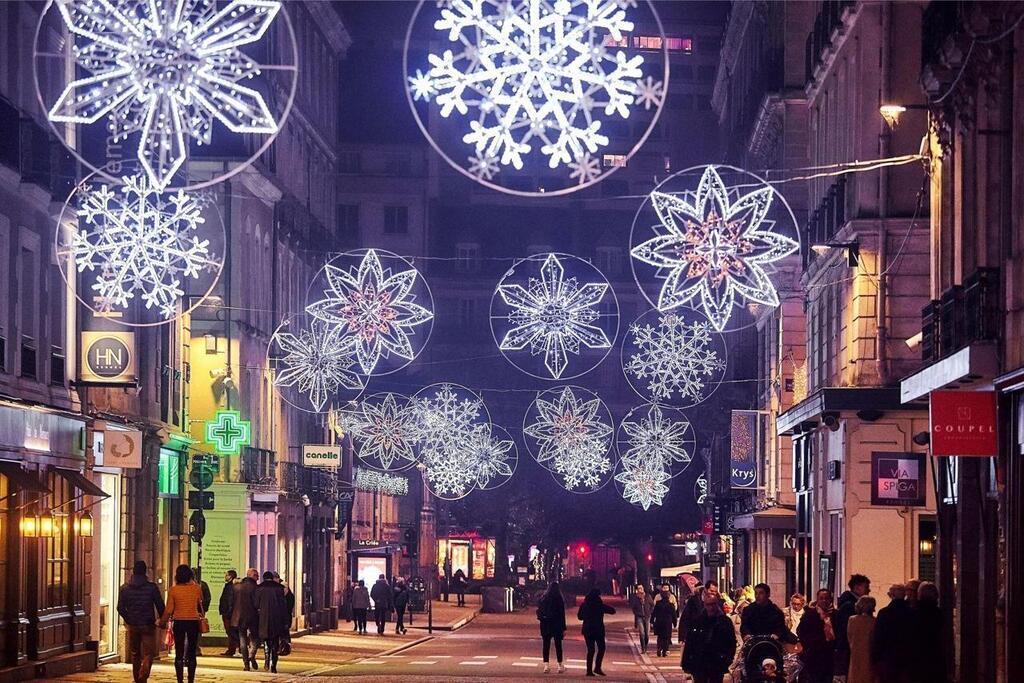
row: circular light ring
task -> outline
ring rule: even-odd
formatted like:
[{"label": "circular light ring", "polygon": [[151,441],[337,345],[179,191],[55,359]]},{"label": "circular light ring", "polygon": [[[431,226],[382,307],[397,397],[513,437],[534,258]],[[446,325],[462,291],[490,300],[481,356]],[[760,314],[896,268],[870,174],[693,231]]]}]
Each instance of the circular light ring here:
[{"label": "circular light ring", "polygon": [[[108,4],[93,0],[62,0],[48,2],[37,23],[33,46],[34,81],[37,98],[55,135],[85,167],[115,181],[122,173],[117,160],[139,157],[156,187],[194,190],[215,185],[244,170],[270,148],[289,116],[297,89],[298,49],[293,25],[283,3],[276,0],[181,0],[174,18],[153,19],[150,9],[170,3],[129,0]],[[208,163],[191,158],[194,151],[203,147],[224,145],[232,135],[236,141]],[[288,55],[292,63],[259,63],[250,56],[256,53]],[[246,158],[220,173],[224,156]],[[69,138],[82,142],[82,150],[67,144]],[[82,77],[68,81],[68,72]],[[252,146],[246,138],[258,140]]]},{"label": "circular light ring", "polygon": [[662,463],[651,459],[647,459],[636,462],[618,461],[613,479],[619,495],[627,502],[646,511],[654,507],[663,506],[665,497],[670,493],[672,475],[667,470]]},{"label": "circular light ring", "polygon": [[626,331],[621,348],[621,364],[623,372],[632,389],[646,401],[679,408],[689,407],[702,402],[711,396],[721,383],[727,370],[727,350],[724,335],[716,331],[706,317],[697,310],[686,308],[677,308],[663,314],[655,310],[642,314]]},{"label": "circular light ring", "polygon": [[[460,173],[486,187],[517,196],[554,196],[568,194],[595,184],[625,165],[645,142],[658,122],[669,83],[670,62],[664,31],[653,2],[644,1],[634,8],[616,0],[484,0],[480,3],[429,3],[424,0],[417,6],[406,33],[403,56],[407,100],[419,128],[436,152]],[[608,137],[610,121],[629,122],[629,115],[654,110],[642,134],[616,162],[605,167],[602,154],[619,152]],[[629,56],[614,43],[628,41],[638,18],[658,28],[661,64],[652,61],[653,51]],[[509,55],[522,51],[521,42],[534,35],[540,53],[557,57],[556,64],[537,59],[522,70]],[[433,116],[456,117],[468,121],[467,136],[436,125]],[[410,57],[411,46],[440,44],[437,51],[420,60]],[[585,97],[565,98],[577,85]],[[526,24],[535,30],[512,35]],[[502,19],[505,7],[516,16]],[[639,16],[642,7],[651,14],[649,18]],[[537,94],[549,90],[550,94],[541,101]],[[551,74],[551,79],[539,79],[539,74]],[[552,97],[558,87],[564,96]]]},{"label": "circular light ring", "polygon": [[546,390],[539,393],[526,412],[523,427],[524,439],[532,457],[542,466],[549,470],[566,490],[575,493],[591,493],[601,489],[611,480],[614,470],[612,443],[614,439],[614,422],[606,404],[597,395],[582,387],[566,385]]},{"label": "circular light ring", "polygon": [[535,255],[518,261],[504,274],[492,295],[489,318],[492,335],[498,348],[507,360],[528,375],[542,380],[563,381],[582,376],[599,365],[609,354],[617,338],[619,322],[618,302],[611,284],[599,269],[583,259],[567,254],[548,253]]},{"label": "circular light ring", "polygon": [[490,476],[482,478],[483,473],[478,467],[477,472],[477,488],[482,491],[487,491],[497,489],[511,481],[517,469],[519,460],[518,449],[515,441],[507,430],[499,425],[491,424],[490,440],[499,444],[498,450],[506,453],[502,459],[508,466],[508,470],[497,471],[498,468],[493,467],[489,468]]},{"label": "circular light ring", "polygon": [[730,324],[735,308],[745,305],[777,306],[781,302],[772,275],[778,272],[777,264],[800,251],[800,233],[794,213],[783,195],[763,178],[735,166],[715,165],[688,168],[665,178],[644,200],[634,218],[630,234],[631,267],[638,286],[651,305],[664,312],[683,306],[702,310],[718,331],[740,328]]},{"label": "circular light ring", "polygon": [[652,404],[646,404],[632,409],[619,422],[616,434],[616,444],[620,459],[630,466],[638,467],[651,460],[659,465],[672,477],[676,477],[688,468],[696,454],[696,436],[692,425],[683,412],[674,408]]},{"label": "circular light ring", "polygon": [[354,449],[361,462],[371,469],[396,472],[407,470],[417,464],[416,448],[420,434],[409,398],[401,394],[384,392],[376,393],[351,403],[338,413],[339,424],[343,431],[351,435]]},{"label": "circular light ring", "polygon": [[266,365],[271,374],[272,381],[282,399],[290,405],[305,412],[320,414],[359,398],[366,389],[365,379],[359,374],[354,351],[329,325],[306,314],[291,316],[279,325],[271,337],[266,354]]},{"label": "circular light ring", "polygon": [[386,250],[374,249],[359,249],[334,256],[316,274],[308,287],[306,313],[337,328],[338,334],[353,344],[360,374],[371,376],[387,375],[398,371],[410,364],[426,346],[433,328],[434,304],[429,286],[418,270],[407,260]]},{"label": "circular light ring", "polygon": [[193,191],[176,190],[160,192],[151,187],[145,175],[128,173],[117,182],[107,181],[106,174],[92,173],[76,185],[66,199],[57,220],[54,247],[57,262],[68,289],[94,315],[128,327],[149,327],[167,324],[198,308],[213,291],[223,270],[226,238],[219,206],[222,188]]}]

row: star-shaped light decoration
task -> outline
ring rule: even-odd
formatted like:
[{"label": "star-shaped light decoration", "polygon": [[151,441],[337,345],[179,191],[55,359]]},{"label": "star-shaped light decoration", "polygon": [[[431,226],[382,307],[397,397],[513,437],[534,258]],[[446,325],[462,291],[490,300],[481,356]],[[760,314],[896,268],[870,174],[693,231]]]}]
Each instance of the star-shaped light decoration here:
[{"label": "star-shaped light decoration", "polygon": [[434,103],[441,118],[461,118],[469,126],[461,141],[473,150],[468,157],[468,174],[489,181],[501,165],[521,169],[532,157],[540,155],[551,169],[568,167],[578,188],[601,177],[600,151],[610,144],[604,121],[627,119],[635,108],[660,109],[665,90],[663,82],[646,73],[656,66],[644,55],[613,48],[628,41],[634,26],[635,3],[618,0],[455,0],[441,4],[439,17],[432,23],[440,41],[448,41],[450,48],[428,55],[429,69],[419,68],[408,76],[410,98]]},{"label": "star-shaped light decoration", "polygon": [[541,394],[534,402],[535,414],[533,421],[524,426],[524,434],[532,439],[537,449],[532,453],[539,463],[558,475],[564,487],[572,492],[578,489],[593,490],[599,488],[612,468],[612,462],[608,455],[611,443],[612,428],[606,407],[600,399],[579,388],[564,387]]},{"label": "star-shaped light decoration", "polygon": [[137,133],[140,137],[137,155],[153,186],[163,190],[186,161],[190,142],[209,145],[215,119],[236,134],[274,134],[279,126],[260,92],[242,84],[260,75],[262,67],[239,49],[260,42],[282,7],[276,0],[233,0],[224,4],[213,0],[58,0],[56,5],[67,29],[74,35],[71,55],[81,76],[68,84],[48,113],[51,121],[90,124],[108,116],[108,129],[115,143]]},{"label": "star-shaped light decoration", "polygon": [[632,410],[620,424],[620,428],[625,436],[626,448],[621,458],[630,466],[637,465],[646,460],[654,460],[671,473],[673,466],[677,467],[676,475],[683,470],[677,466],[690,464],[694,453],[695,441],[692,428],[681,412],[672,410],[671,414],[666,414],[670,409],[653,404]]},{"label": "star-shaped light decoration", "polygon": [[767,270],[775,262],[797,251],[800,246],[795,240],[773,231],[774,222],[766,218],[774,197],[774,191],[769,185],[744,194],[727,187],[714,167],[709,166],[704,171],[697,190],[677,195],[655,191],[649,196],[660,223],[654,227],[655,236],[635,246],[631,251],[633,258],[658,269],[657,276],[663,280],[656,307],[664,312],[686,304],[702,307],[717,330],[723,330],[731,317],[733,307],[743,305],[745,300],[772,306],[779,305],[778,295]]},{"label": "star-shaped light decoration", "polygon": [[351,434],[360,459],[374,467],[386,470],[398,470],[406,468],[416,463],[414,447],[420,437],[417,420],[413,411],[405,397],[387,392],[362,399],[353,409],[343,411],[339,417],[340,423],[345,431]]},{"label": "star-shaped light decoration", "polygon": [[497,433],[501,428],[495,426],[479,427],[474,433],[467,444],[468,466],[475,479],[476,487],[482,490],[493,489],[508,481],[512,477],[516,463],[517,455],[514,441],[506,434]]},{"label": "star-shaped light decoration", "polygon": [[705,471],[700,473],[694,484],[694,497],[695,503],[699,506],[705,505],[708,489],[708,483]]},{"label": "star-shaped light decoration", "polygon": [[622,494],[624,499],[647,510],[653,505],[662,505],[664,496],[669,492],[669,486],[665,483],[670,480],[672,475],[654,458],[642,460],[636,463],[630,464],[624,461],[622,469],[615,476],[615,481],[622,485]]},{"label": "star-shaped light decoration", "polygon": [[505,317],[512,326],[499,343],[499,349],[505,352],[517,352],[528,347],[533,355],[543,354],[545,367],[552,379],[559,379],[567,367],[569,354],[579,354],[581,346],[592,349],[608,349],[612,345],[605,331],[597,324],[601,316],[598,307],[610,290],[608,282],[592,282],[580,284],[575,277],[566,277],[564,267],[557,254],[547,254],[539,269],[539,277],[530,276],[525,287],[520,284],[499,284],[497,290],[502,300],[511,310]]},{"label": "star-shaped light decoration", "polygon": [[324,268],[327,284],[324,298],[307,306],[306,310],[309,314],[338,328],[338,332],[345,342],[353,348],[363,374],[373,375],[382,359],[387,359],[392,354],[406,361],[412,361],[416,354],[411,339],[417,328],[432,320],[433,312],[415,302],[414,286],[421,277],[415,268],[397,271],[384,268],[376,250],[370,249],[363,254],[358,267],[346,269],[328,263]]},{"label": "star-shaped light decoration", "polygon": [[355,362],[352,349],[343,343],[337,329],[314,319],[308,328],[299,330],[297,334],[280,331],[274,334],[274,340],[284,354],[276,360],[274,384],[279,387],[297,387],[299,391],[306,395],[314,411],[318,412],[322,410],[330,397],[341,388],[358,391],[364,388],[363,381],[354,370]]}]

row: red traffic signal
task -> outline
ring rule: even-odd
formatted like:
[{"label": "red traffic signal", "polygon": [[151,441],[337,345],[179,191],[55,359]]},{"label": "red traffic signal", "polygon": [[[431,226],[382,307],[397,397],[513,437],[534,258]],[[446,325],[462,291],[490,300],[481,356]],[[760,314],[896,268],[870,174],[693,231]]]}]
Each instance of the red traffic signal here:
[{"label": "red traffic signal", "polygon": [[589,550],[587,544],[579,544],[577,551],[580,557],[585,557]]}]

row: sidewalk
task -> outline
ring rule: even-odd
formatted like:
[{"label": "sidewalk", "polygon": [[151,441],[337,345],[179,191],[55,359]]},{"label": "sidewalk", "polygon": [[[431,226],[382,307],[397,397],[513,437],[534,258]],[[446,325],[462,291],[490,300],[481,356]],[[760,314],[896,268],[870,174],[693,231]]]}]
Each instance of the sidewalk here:
[{"label": "sidewalk", "polygon": [[[442,599],[433,601],[432,606],[434,631],[449,631],[458,629],[471,621],[480,613],[482,604],[482,595],[465,595],[466,607],[457,607],[455,595],[451,594],[450,602],[445,603]],[[421,630],[425,633],[427,629],[428,618],[426,612],[416,612],[414,616],[415,621],[408,627],[411,633],[413,629]]]}]

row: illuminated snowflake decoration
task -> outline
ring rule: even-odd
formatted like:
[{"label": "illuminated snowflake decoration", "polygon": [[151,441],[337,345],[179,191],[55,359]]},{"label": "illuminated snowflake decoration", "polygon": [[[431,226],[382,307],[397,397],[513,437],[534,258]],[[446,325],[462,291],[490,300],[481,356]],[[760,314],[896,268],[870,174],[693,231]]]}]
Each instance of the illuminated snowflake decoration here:
[{"label": "illuminated snowflake decoration", "polygon": [[500,166],[524,167],[524,157],[539,150],[552,170],[564,164],[579,185],[593,181],[601,174],[598,151],[610,143],[602,128],[601,116],[627,119],[633,106],[659,107],[665,93],[661,82],[643,78],[644,56],[606,47],[610,42],[621,43],[634,26],[626,11],[635,3],[618,0],[452,0],[444,4],[433,26],[453,47],[428,56],[429,69],[409,77],[409,91],[415,100],[435,101],[443,118],[456,114],[469,120],[470,130],[462,140],[474,150],[467,160],[470,174],[487,181],[493,177]]},{"label": "illuminated snowflake decoration", "polygon": [[708,482],[706,477],[706,473],[702,472],[695,481],[694,488],[694,498],[697,505],[702,505],[705,503],[708,491]]},{"label": "illuminated snowflake decoration", "polygon": [[571,387],[562,387],[551,401],[542,394],[534,403],[537,414],[533,422],[524,427],[524,433],[536,441],[537,450],[534,454],[537,461],[558,475],[567,490],[588,489],[592,490],[600,487],[605,477],[612,469],[612,462],[608,456],[612,428],[601,413],[604,406],[599,398],[578,397]]},{"label": "illuminated snowflake decoration", "polygon": [[381,396],[373,396],[361,401],[355,409],[344,411],[340,416],[341,425],[345,431],[350,433],[359,450],[359,457],[364,461],[386,470],[403,469],[415,463],[414,447],[419,438],[418,424],[414,413],[403,397],[388,393]]},{"label": "illuminated snowflake decoration", "polygon": [[353,485],[358,490],[381,493],[385,495],[398,496],[408,495],[409,489],[409,481],[406,477],[362,468],[356,468]]},{"label": "illuminated snowflake decoration", "polygon": [[692,460],[695,443],[690,423],[683,418],[673,419],[665,414],[665,409],[657,405],[652,405],[644,409],[633,410],[620,425],[620,429],[625,433],[627,448],[621,457],[629,467],[639,466],[649,460],[667,469],[677,464],[687,464]]},{"label": "illuminated snowflake decoration", "polygon": [[797,251],[800,246],[795,240],[772,231],[774,222],[766,218],[775,192],[769,185],[744,194],[728,188],[716,170],[709,166],[704,171],[697,190],[679,196],[655,191],[649,196],[660,224],[654,228],[656,235],[633,248],[631,252],[635,259],[658,269],[658,277],[664,280],[658,296],[657,309],[667,311],[685,304],[702,307],[717,330],[725,329],[735,306],[743,305],[743,300],[773,306],[779,305],[778,295],[766,269],[773,263]]},{"label": "illuminated snowflake decoration", "polygon": [[655,459],[651,458],[641,460],[635,463],[628,463],[624,462],[621,471],[615,475],[615,481],[621,485],[623,498],[633,504],[641,506],[644,510],[648,510],[652,505],[662,505],[664,496],[669,492],[669,487],[666,483],[672,477],[662,464]]},{"label": "illuminated snowflake decoration", "polygon": [[242,84],[260,75],[260,67],[238,48],[260,41],[281,9],[280,1],[268,0],[233,0],[224,4],[209,0],[57,0],[57,7],[68,30],[75,36],[72,55],[76,68],[86,75],[70,82],[48,113],[51,121],[90,124],[108,116],[107,128],[116,142],[139,133],[138,157],[154,187],[164,189],[187,158],[189,143],[209,144],[214,120],[238,134],[274,134],[279,127],[260,93]]},{"label": "illuminated snowflake decoration", "polygon": [[209,240],[201,238],[199,232],[205,221],[200,203],[195,195],[180,191],[166,194],[154,190],[144,176],[123,177],[123,185],[113,189],[106,184],[84,186],[77,211],[78,227],[70,242],[59,255],[70,259],[79,272],[98,271],[98,276],[92,287],[99,300],[98,311],[104,313],[127,308],[137,293],[147,309],[156,309],[165,321],[176,317],[178,301],[184,295],[183,280],[199,279],[205,271],[219,271],[221,263],[210,250]]},{"label": "illuminated snowflake decoration", "polygon": [[416,355],[411,340],[416,328],[433,319],[433,312],[416,303],[412,289],[420,276],[415,268],[394,272],[383,267],[377,253],[371,249],[364,254],[358,267],[346,269],[328,263],[324,268],[328,285],[323,299],[309,305],[306,309],[309,314],[339,328],[339,334],[354,350],[363,374],[372,375],[382,358],[387,359],[391,354],[410,362]]},{"label": "illuminated snowflake decoration", "polygon": [[469,440],[466,448],[469,472],[474,476],[476,486],[484,490],[495,487],[494,482],[510,478],[513,474],[516,456],[514,441],[495,434],[490,427],[479,427],[473,434]]},{"label": "illuminated snowflake decoration", "polygon": [[483,401],[464,388],[451,384],[441,384],[428,387],[414,398],[411,405],[419,436],[420,460],[428,466],[437,461],[458,454],[470,440],[480,426],[490,424]]},{"label": "illuminated snowflake decoration", "polygon": [[690,320],[674,312],[659,315],[656,325],[637,322],[631,325],[629,345],[623,349],[623,368],[630,382],[642,396],[656,402],[691,405],[704,400],[716,386],[726,368],[725,356],[720,354],[715,345],[717,334],[706,319]]},{"label": "illuminated snowflake decoration", "polygon": [[279,387],[296,386],[300,392],[308,396],[309,402],[316,411],[321,411],[329,398],[339,389],[362,390],[363,382],[353,369],[356,363],[351,349],[344,345],[336,329],[314,320],[308,329],[302,329],[298,335],[288,332],[279,332],[274,335],[274,340],[284,354],[276,360],[275,385]]},{"label": "illuminated snowflake decoration", "polygon": [[597,308],[611,287],[606,283],[579,283],[575,277],[566,278],[564,266],[554,253],[547,256],[540,268],[540,278],[530,277],[526,287],[519,284],[500,284],[497,290],[502,300],[511,310],[507,317],[512,326],[498,344],[501,351],[520,351],[528,347],[533,355],[543,354],[545,367],[555,380],[561,377],[568,363],[568,354],[579,354],[581,346],[593,349],[609,349],[611,342],[604,330],[594,324],[601,317]]}]

